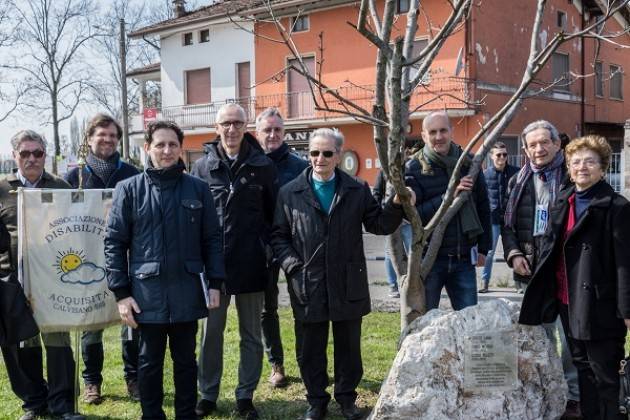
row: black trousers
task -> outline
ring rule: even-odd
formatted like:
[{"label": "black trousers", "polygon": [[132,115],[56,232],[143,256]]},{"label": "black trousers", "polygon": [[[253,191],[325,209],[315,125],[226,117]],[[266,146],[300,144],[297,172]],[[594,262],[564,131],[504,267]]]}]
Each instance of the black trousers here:
[{"label": "black trousers", "polygon": [[60,415],[65,413],[74,412],[74,388],[75,365],[71,347],[64,347],[45,346],[47,362],[47,383],[43,376],[43,356],[41,346],[21,348],[17,345],[2,347],[2,353],[12,390],[23,402],[22,409],[39,412],[43,412],[47,409],[51,414]]},{"label": "black trousers", "polygon": [[573,361],[578,372],[578,382],[580,394],[580,405],[584,420],[621,420],[627,418],[618,412],[619,378],[618,372],[620,360],[624,358],[624,351],[625,337],[596,340],[579,340],[568,336],[569,327],[568,322],[568,305],[560,305],[560,315]]},{"label": "black trousers", "polygon": [[[104,348],[102,340],[103,330],[98,331],[84,332],[81,338],[81,349],[84,366],[82,373],[83,380],[87,384],[102,384],[103,380],[102,373],[104,361]],[[122,355],[124,371],[124,377],[127,382],[137,380],[138,352],[138,331],[124,325],[121,328],[121,335]]]},{"label": "black trousers", "polygon": [[280,267],[274,264],[269,271],[269,277],[265,291],[264,300],[264,306],[261,315],[261,324],[263,344],[269,363],[273,365],[284,365],[284,353],[281,338],[278,312],[278,297],[279,293],[278,284],[278,280]]},{"label": "black trousers", "polygon": [[[334,349],[334,398],[341,406],[348,406],[354,403],[357,396],[356,389],[362,377],[363,373],[360,344],[362,318],[343,321],[332,321],[332,325]],[[327,347],[330,321],[315,323],[301,323],[302,331],[302,345],[300,367],[301,375],[307,391],[307,399],[310,405],[326,405],[330,399],[330,394],[325,391],[328,385],[327,362]]]},{"label": "black trousers", "polygon": [[176,419],[197,419],[194,411],[197,398],[197,368],[195,352],[196,344],[197,322],[166,324],[139,324],[139,358],[138,381],[142,411],[142,419],[166,419],[162,406],[164,397],[163,386],[163,369],[167,338],[173,364],[173,373],[175,389],[175,398],[174,402]]}]

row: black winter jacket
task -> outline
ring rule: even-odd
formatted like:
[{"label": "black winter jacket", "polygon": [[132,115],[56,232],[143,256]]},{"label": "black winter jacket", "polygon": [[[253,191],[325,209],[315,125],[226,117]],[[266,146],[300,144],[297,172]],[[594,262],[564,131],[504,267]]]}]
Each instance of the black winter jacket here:
[{"label": "black winter jacket", "polygon": [[[461,232],[461,228],[458,217],[454,217],[448,225],[445,232],[441,246],[438,252],[439,256],[452,256],[469,257],[471,248],[477,245],[479,254],[486,255],[492,247],[491,224],[489,203],[485,180],[482,172],[480,172],[475,182],[470,199],[474,201],[480,222],[484,232],[475,238],[469,238]],[[416,195],[416,208],[423,223],[427,224],[437,211],[441,204],[449,182],[448,174],[444,168],[431,164],[432,173],[423,173],[421,164],[417,158],[412,158],[406,163],[405,174],[405,184],[412,188]],[[462,177],[467,175],[469,167],[464,165],[461,172]]]},{"label": "black winter jacket", "polygon": [[288,145],[284,141],[279,148],[271,152],[267,153],[267,155],[275,164],[277,171],[280,188],[297,177],[301,172],[309,166],[309,162],[292,153]]},{"label": "black winter jacket", "polygon": [[219,221],[223,229],[224,253],[227,276],[225,280],[225,293],[232,294],[259,292],[265,290],[268,276],[268,265],[271,261],[271,251],[269,247],[270,235],[278,183],[276,172],[273,162],[265,156],[260,146],[254,137],[246,132],[243,142],[248,141],[249,152],[231,182],[229,166],[219,157],[218,141],[204,144],[206,155],[194,163],[191,174],[206,181],[214,198],[214,202]]},{"label": "black winter jacket", "polygon": [[561,249],[564,249],[569,295],[569,336],[581,340],[594,340],[619,337],[625,337],[627,331],[623,319],[630,319],[630,248],[627,243],[630,236],[630,203],[615,191],[604,181],[595,186],[597,190],[586,211],[576,224],[565,242],[563,237],[569,206],[568,199],[576,189],[572,186],[562,190],[550,212],[550,225],[541,242],[541,257],[523,299],[519,322],[530,325],[553,322],[558,313],[556,265]]},{"label": "black winter jacket", "polygon": [[491,215],[491,220],[492,224],[499,225],[503,224],[504,206],[506,201],[508,182],[520,169],[507,163],[503,171],[498,171],[492,163],[490,166],[484,171],[484,175],[487,186]]},{"label": "black winter jacket", "polygon": [[[524,256],[528,261],[531,271],[536,267],[540,256],[540,237],[534,238],[533,233],[536,205],[535,187],[533,179],[531,176],[522,192],[520,201],[516,210],[515,220],[515,225],[510,228],[505,227],[502,222],[501,234],[505,260],[510,268],[512,265],[514,256]],[[503,207],[504,211],[505,210],[508,199],[515,186],[518,175],[514,175],[508,182],[508,188]],[[522,276],[513,271],[513,277],[515,281],[526,283],[530,281],[530,276]],[[560,190],[566,186],[566,168],[563,164],[562,175],[564,179]]]},{"label": "black winter jacket", "polygon": [[370,300],[365,258],[362,239],[362,224],[368,232],[376,234],[390,234],[395,231],[402,219],[403,208],[388,201],[382,209],[371,194],[367,183],[336,169],[337,186],[330,213],[326,214],[321,208],[311,186],[312,169],[308,168],[280,190],[276,211],[272,239],[274,254],[288,277],[288,288],[295,319],[305,322],[339,321],[359,318],[370,312]]},{"label": "black winter jacket", "polygon": [[[110,177],[107,183],[105,183],[94,173],[90,167],[86,165],[83,169],[82,173],[84,189],[93,189],[114,188],[118,182],[138,174],[140,172],[133,166],[126,163],[119,159],[118,161],[117,168]],[[79,167],[75,167],[66,174],[64,178],[73,188],[79,188]]]},{"label": "black winter jacket", "polygon": [[118,183],[115,189],[105,242],[105,251],[108,285],[118,300],[131,296],[135,299],[142,312],[134,315],[138,323],[170,323],[189,322],[208,316],[199,273],[205,273],[211,288],[218,289],[225,276],[221,243],[221,232],[212,197],[205,182],[183,173],[184,166],[181,162],[173,167],[162,170],[149,168],[143,173]]}]

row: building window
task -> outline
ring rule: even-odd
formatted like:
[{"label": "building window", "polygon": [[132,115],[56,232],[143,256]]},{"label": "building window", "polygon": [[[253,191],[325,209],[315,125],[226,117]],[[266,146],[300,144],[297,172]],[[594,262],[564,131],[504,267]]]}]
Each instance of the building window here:
[{"label": "building window", "polygon": [[[411,59],[418,57],[419,55],[428,44],[428,39],[422,39],[416,40],[413,43]],[[416,63],[411,66],[412,68],[410,72],[410,79],[414,79],[417,75],[422,61]],[[421,84],[430,84],[430,70],[427,70],[422,79]]]},{"label": "building window", "polygon": [[292,25],[292,32],[297,32],[308,31],[309,29],[310,24],[308,15],[304,15],[296,17],[295,17],[291,19]]},{"label": "building window", "polygon": [[409,11],[410,7],[410,0],[397,0],[397,14],[401,14],[406,13]]},{"label": "building window", "polygon": [[185,71],[186,83],[186,105],[203,104],[211,103],[211,72],[210,68],[206,68],[202,69]]},{"label": "building window", "polygon": [[604,92],[603,70],[603,66],[602,62],[597,61],[599,62],[595,62],[595,95],[599,97],[603,97],[604,95],[603,90]]},{"label": "building window", "polygon": [[566,13],[562,11],[557,11],[557,26],[562,29],[566,29],[567,17]]},{"label": "building window", "polygon": [[561,53],[554,53],[552,57],[552,74],[554,86],[554,90],[565,91],[569,91],[570,76],[569,71],[569,55]]},{"label": "building window", "polygon": [[193,44],[193,32],[183,33],[183,44],[184,46],[188,46]]},{"label": "building window", "polygon": [[206,30],[201,30],[199,33],[199,41],[200,43],[204,43],[209,42],[210,38],[210,33],[209,29],[204,29]]},{"label": "building window", "polygon": [[610,65],[610,97],[616,99],[623,99],[622,83],[623,73],[623,69],[619,66],[614,65]]}]

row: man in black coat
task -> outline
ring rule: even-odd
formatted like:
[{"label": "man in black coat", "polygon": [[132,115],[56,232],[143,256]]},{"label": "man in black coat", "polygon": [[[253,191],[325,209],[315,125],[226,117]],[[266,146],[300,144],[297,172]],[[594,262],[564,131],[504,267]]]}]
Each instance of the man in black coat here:
[{"label": "man in black coat", "polygon": [[[85,189],[95,189],[114,188],[118,182],[138,174],[138,170],[133,166],[123,162],[117,150],[119,142],[123,134],[121,126],[111,116],[103,114],[97,114],[88,123],[86,130],[87,141],[90,148],[81,176],[82,180],[81,187]],[[83,400],[89,404],[98,404],[102,403],[101,388],[103,379],[102,374],[104,359],[104,353],[102,340],[103,330],[82,332],[81,345],[82,358],[85,366],[82,375],[85,385]],[[137,381],[138,355],[138,334],[131,328],[123,324],[121,331],[122,351],[125,378],[129,396],[139,401]],[[79,188],[79,166],[71,170],[66,174],[65,179],[74,188]]]},{"label": "man in black coat", "polygon": [[356,406],[356,390],[363,373],[360,347],[361,325],[362,317],[370,312],[370,299],[362,237],[362,226],[371,233],[384,235],[394,232],[401,222],[403,213],[397,196],[387,201],[382,209],[374,199],[367,184],[338,170],[344,137],[339,132],[329,129],[318,129],[312,133],[309,148],[311,166],[281,189],[276,209],[272,239],[274,254],[287,275],[288,287],[294,316],[302,325],[302,352],[300,362],[300,370],[307,392],[309,407],[304,419],[317,420],[325,416],[330,396],[326,391],[328,381],[326,352],[329,329],[331,322],[334,340],[335,399],[340,405],[345,419],[357,419],[362,417]]},{"label": "man in black coat", "polygon": [[[528,283],[535,268],[539,263],[542,238],[549,222],[549,212],[566,179],[566,169],[564,155],[560,148],[561,142],[557,129],[549,121],[539,120],[527,125],[521,135],[522,147],[529,160],[508,183],[507,201],[505,207],[504,224],[501,230],[501,234],[506,262],[513,270],[517,288]],[[566,416],[573,418],[579,414],[579,394],[576,369],[572,362],[560,322],[544,325],[549,338],[555,347],[558,330],[561,338],[561,353],[565,378],[568,385],[568,400]]]},{"label": "man in black coat", "polygon": [[[477,304],[477,287],[475,265],[483,266],[485,258],[492,245],[489,202],[484,177],[481,172],[474,183],[468,174],[470,159],[461,170],[461,178],[455,193],[456,196],[463,191],[471,191],[471,196],[447,226],[436,260],[425,282],[426,308],[430,310],[438,307],[442,289],[446,289],[453,308],[457,310]],[[405,182],[416,194],[416,207],[423,223],[428,223],[440,207],[455,165],[462,152],[461,147],[453,142],[453,131],[448,115],[443,112],[433,112],[423,119],[422,134],[425,146],[406,163]],[[475,262],[471,250],[477,245],[478,256]]]},{"label": "man in black coat", "polygon": [[235,295],[239,323],[240,345],[239,381],[235,391],[239,416],[250,419],[258,418],[258,414],[252,403],[253,394],[261,375],[263,352],[261,334],[261,316],[265,291],[269,277],[268,266],[271,260],[270,233],[277,191],[277,176],[274,164],[264,153],[256,139],[247,132],[247,120],[245,112],[239,105],[231,103],[223,106],[217,112],[216,127],[220,140],[205,144],[206,156],[194,163],[192,174],[206,181],[212,193],[219,220],[223,229],[225,262],[227,274],[222,290],[220,307],[210,312],[205,325],[199,362],[199,379],[201,398],[196,411],[199,416],[206,416],[216,409],[223,366],[223,336],[231,295]]},{"label": "man in black coat", "polygon": [[[49,332],[36,336],[19,345],[3,346],[2,352],[12,390],[23,402],[24,415],[19,420],[31,420],[50,414],[69,420],[82,420],[86,417],[74,413],[75,383],[75,364],[68,332]],[[62,179],[48,173],[44,168],[46,153],[46,142],[37,132],[26,130],[17,133],[11,140],[14,158],[18,169],[0,181],[0,219],[10,233],[10,248],[0,255],[0,272],[6,274],[18,272],[18,249],[17,194],[11,192],[20,187],[35,188],[67,189],[71,186]],[[43,360],[41,341],[44,343],[47,362],[47,382],[43,375]]]},{"label": "man in black coat", "polygon": [[488,252],[482,274],[483,288],[479,290],[479,293],[487,293],[492,271],[495,251],[500,232],[507,194],[507,185],[510,178],[518,172],[518,168],[507,163],[508,154],[506,146],[503,142],[496,142],[491,149],[490,156],[492,162],[484,172],[489,198],[491,215],[492,231],[492,249]]},{"label": "man in black coat", "polygon": [[122,321],[139,332],[139,358],[138,381],[143,419],[167,419],[163,410],[163,369],[167,340],[173,364],[175,419],[194,419],[197,396],[196,378],[197,370],[195,355],[198,320],[207,316],[208,310],[218,306],[221,282],[225,276],[223,261],[221,231],[211,194],[203,181],[184,173],[185,166],[180,157],[184,134],[173,122],[156,121],[148,126],[144,148],[149,158],[144,173],[120,182],[115,189],[105,242],[105,253],[108,285],[114,294]]},{"label": "man in black coat", "polygon": [[[277,108],[267,108],[256,117],[256,137],[266,154],[274,163],[278,173],[280,187],[297,177],[308,166],[308,162],[291,151],[288,144],[284,142],[284,122]],[[274,387],[283,387],[288,385],[284,369],[284,357],[281,339],[278,312],[278,281],[280,266],[274,262],[269,271],[270,276],[265,293],[261,322],[263,343],[268,360],[271,365],[271,374],[268,382]],[[301,347],[300,328],[296,322],[296,353],[298,360]]]}]

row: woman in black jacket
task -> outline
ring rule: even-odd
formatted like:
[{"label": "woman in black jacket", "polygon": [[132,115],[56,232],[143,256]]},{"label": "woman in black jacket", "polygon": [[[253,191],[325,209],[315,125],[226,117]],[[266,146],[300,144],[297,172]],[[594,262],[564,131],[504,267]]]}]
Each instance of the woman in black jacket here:
[{"label": "woman in black jacket", "polygon": [[630,233],[630,203],[614,191],[604,179],[610,161],[611,149],[604,137],[591,135],[573,140],[566,148],[566,159],[572,183],[560,192],[555,205],[550,210],[549,225],[542,242],[541,257],[524,297],[519,320],[522,324],[537,325],[546,322],[553,322],[559,313],[578,374],[582,413],[585,419],[623,419],[618,410],[619,381],[617,372],[620,360],[624,357],[624,346],[627,328],[630,324],[630,248],[627,243]]}]

